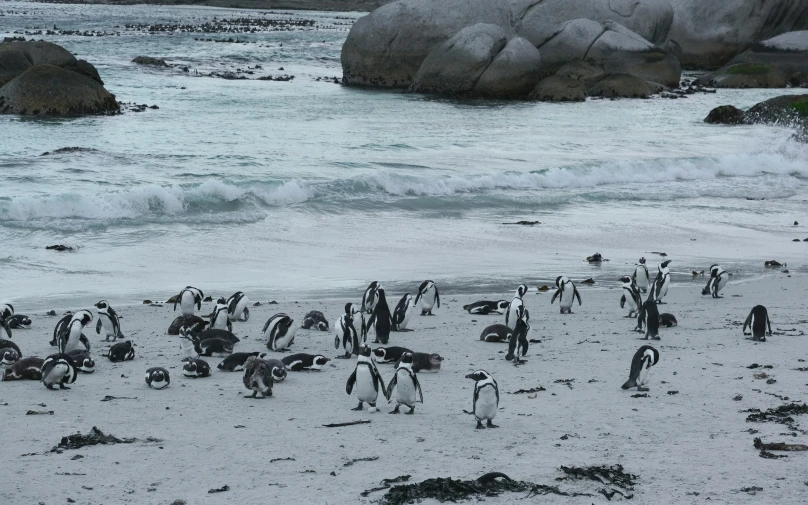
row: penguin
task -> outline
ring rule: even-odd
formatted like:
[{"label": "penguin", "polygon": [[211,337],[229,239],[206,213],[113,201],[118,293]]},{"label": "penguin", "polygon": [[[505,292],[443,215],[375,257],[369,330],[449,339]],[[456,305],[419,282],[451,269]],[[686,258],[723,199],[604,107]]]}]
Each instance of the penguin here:
[{"label": "penguin", "polygon": [[506,300],[501,300],[497,301],[479,301],[463,306],[463,310],[475,315],[486,315],[495,313],[500,314],[505,314],[509,306],[509,302]]},{"label": "penguin", "polygon": [[174,311],[176,311],[177,305],[179,303],[183,315],[194,315],[194,307],[201,311],[201,305],[204,295],[202,291],[191,286],[186,286],[176,297],[174,303]]},{"label": "penguin", "polygon": [[268,319],[263,328],[263,335],[267,342],[266,345],[268,349],[278,352],[285,352],[293,343],[297,328],[293,326],[294,320],[284,313],[278,313]]},{"label": "penguin", "polygon": [[203,340],[197,335],[193,339],[195,352],[197,353],[197,357],[201,356],[210,357],[216,354],[217,356],[228,355],[233,352],[233,343],[227,340],[216,338],[207,338]]},{"label": "penguin", "polygon": [[58,344],[60,353],[68,353],[73,350],[79,349],[85,347],[89,350],[88,346],[82,342],[82,330],[92,321],[93,317],[90,311],[82,310],[75,313],[67,326],[60,334]]},{"label": "penguin", "polygon": [[668,328],[677,326],[678,322],[674,315],[669,313],[663,313],[659,315],[659,322],[660,326],[664,326]]},{"label": "penguin", "polygon": [[201,378],[210,376],[210,368],[207,362],[201,359],[196,358],[190,359],[183,365],[183,375],[190,378]]},{"label": "penguin", "polygon": [[390,363],[397,362],[400,360],[404,353],[414,353],[410,350],[402,347],[390,346],[392,347],[378,347],[373,350],[373,355],[383,363]]},{"label": "penguin", "polygon": [[64,384],[71,384],[75,382],[77,377],[77,370],[74,362],[70,356],[63,353],[54,354],[45,359],[41,368],[41,379],[46,388],[53,390],[55,389],[54,385],[58,384],[60,389],[70,389]]},{"label": "penguin", "polygon": [[509,343],[509,349],[505,359],[509,361],[513,360],[515,367],[525,362],[519,358],[525,356],[529,346],[527,335],[530,329],[529,320],[529,313],[526,308],[520,306],[516,326],[511,333]]},{"label": "penguin", "polygon": [[0,339],[0,349],[5,350],[10,349],[15,351],[20,357],[23,355],[19,347],[14,341],[8,340]]},{"label": "penguin", "polygon": [[417,305],[420,299],[421,305],[421,316],[432,315],[432,309],[436,306],[440,309],[440,299],[438,289],[435,283],[429,279],[421,283],[414,304]]},{"label": "penguin", "polygon": [[182,362],[197,357],[197,354],[195,350],[195,335],[191,330],[184,326],[179,330],[180,346],[180,351]]},{"label": "penguin", "polygon": [[147,370],[145,376],[145,382],[150,388],[159,390],[168,387],[170,383],[170,376],[167,369],[160,367],[152,367]]},{"label": "penguin", "polygon": [[32,320],[28,316],[20,314],[16,314],[5,320],[8,324],[9,328],[14,329],[30,329],[32,324]]},{"label": "penguin", "polygon": [[111,335],[113,343],[118,338],[125,338],[120,329],[119,317],[114,309],[109,304],[106,300],[102,300],[95,304],[98,311],[98,320],[96,324],[96,333],[100,334],[102,329],[104,330],[105,340],[109,341]]},{"label": "penguin", "polygon": [[560,311],[561,314],[572,314],[571,308],[576,297],[580,305],[582,305],[580,295],[574,283],[570,279],[565,276],[559,276],[556,280],[557,289],[551,299],[551,305],[557,297],[559,299]]},{"label": "penguin", "polygon": [[287,373],[286,365],[282,361],[275,359],[265,359],[266,363],[269,365],[270,369],[274,382],[278,383],[284,381],[288,374]]},{"label": "penguin", "polygon": [[35,357],[21,358],[13,365],[5,371],[2,377],[2,381],[23,380],[36,380],[38,381],[42,379],[42,374],[41,370],[45,360]]},{"label": "penguin", "polygon": [[368,320],[364,332],[364,339],[366,342],[368,331],[373,326],[375,335],[374,343],[381,343],[386,345],[389,340],[390,333],[392,326],[392,316],[387,303],[384,289],[379,288],[376,294],[377,300],[371,316]]},{"label": "penguin", "polygon": [[[272,395],[274,380],[271,368],[267,361],[251,355],[247,360],[245,364],[243,379],[244,386],[248,389],[252,391],[252,395],[244,396],[247,398],[262,399]],[[256,396],[260,393],[260,397]]]},{"label": "penguin", "polygon": [[12,348],[2,348],[0,351],[0,368],[4,369],[8,369],[21,359],[20,353],[16,350]]},{"label": "penguin", "polygon": [[362,318],[362,326],[361,331],[364,331],[364,315],[355,304],[347,303],[345,306],[345,312],[334,325],[336,331],[335,342],[335,348],[339,349],[341,344],[345,353],[337,358],[344,359],[350,358],[350,356],[359,352],[359,334],[354,325],[354,315],[358,312]]},{"label": "penguin", "polygon": [[378,290],[382,288],[378,281],[372,281],[364,293],[362,300],[361,309],[363,313],[371,314],[376,305],[378,301]]},{"label": "penguin", "polygon": [[73,351],[68,354],[73,360],[77,369],[84,373],[93,373],[95,370],[95,363],[88,351],[78,349]]},{"label": "penguin", "polygon": [[351,410],[359,411],[363,410],[363,403],[368,403],[368,412],[377,412],[376,403],[380,389],[385,396],[386,392],[386,388],[375,362],[371,356],[371,350],[367,345],[363,345],[357,358],[356,365],[346,384],[346,391],[349,396],[352,392],[355,385],[359,402],[357,407]]},{"label": "penguin", "polygon": [[322,312],[318,311],[309,311],[305,316],[302,323],[301,328],[306,330],[313,329],[320,331],[329,331],[329,326],[328,322]]},{"label": "penguin", "polygon": [[111,362],[119,362],[133,360],[135,355],[135,352],[131,341],[129,340],[112,345],[106,355]]},{"label": "penguin", "polygon": [[58,346],[59,337],[67,328],[69,324],[73,317],[73,313],[68,313],[60,319],[55,326],[53,332],[53,337],[49,344],[52,346]]},{"label": "penguin", "polygon": [[192,331],[197,332],[202,332],[209,323],[209,322],[196,315],[182,315],[174,319],[168,329],[167,334],[170,335],[180,335],[179,330],[184,326]]},{"label": "penguin", "polygon": [[702,296],[710,294],[714,298],[723,298],[718,294],[726,285],[729,279],[729,273],[724,270],[721,266],[715,264],[710,267],[711,276],[702,292]]},{"label": "penguin", "polygon": [[620,305],[621,309],[625,308],[628,303],[629,313],[627,317],[631,318],[635,317],[639,307],[642,305],[642,299],[638,288],[630,276],[624,276],[619,279],[622,283],[622,289],[623,293],[620,300]]},{"label": "penguin", "polygon": [[243,292],[239,291],[227,299],[227,312],[229,321],[248,321],[250,315],[248,306],[249,300]]},{"label": "penguin", "polygon": [[485,328],[480,335],[480,340],[487,342],[508,342],[510,341],[513,330],[507,326],[502,324],[495,324]]},{"label": "penguin", "polygon": [[649,299],[653,299],[659,304],[663,304],[662,300],[666,296],[671,283],[670,272],[668,266],[671,260],[667,260],[658,265],[658,273],[656,278],[651,285],[651,294],[649,295]]},{"label": "penguin", "polygon": [[224,340],[232,344],[240,343],[240,339],[231,332],[226,330],[216,329],[208,329],[199,332],[195,332],[195,335],[200,341],[213,338],[217,339]]},{"label": "penguin", "polygon": [[237,352],[231,354],[222,360],[217,366],[218,369],[225,372],[234,372],[243,370],[246,360],[253,356],[264,360],[268,355],[267,353],[259,352]]},{"label": "penguin", "polygon": [[387,386],[385,394],[389,401],[392,401],[392,394],[394,387],[396,390],[396,406],[389,414],[399,414],[400,405],[405,405],[411,409],[406,414],[410,415],[414,414],[416,399],[423,404],[423,394],[416,373],[413,369],[413,353],[406,352],[402,356],[397,366],[396,372],[390,382]]},{"label": "penguin", "polygon": [[628,389],[636,387],[638,391],[648,391],[648,387],[641,387],[646,383],[648,374],[650,367],[656,365],[659,360],[659,352],[654,348],[648,345],[644,345],[637,350],[632,359],[630,370],[629,380],[622,385],[622,389]]},{"label": "penguin", "polygon": [[415,310],[415,303],[413,302],[413,298],[411,294],[407,293],[401,298],[393,312],[391,330],[401,332],[410,331],[407,326],[412,315]]},{"label": "penguin", "polygon": [[[473,408],[472,412],[477,421],[476,429],[493,428],[498,428],[491,421],[497,416],[500,395],[497,382],[489,373],[484,370],[478,370],[464,377],[475,381],[473,400]],[[486,426],[482,424],[483,419],[487,421]]]},{"label": "penguin", "polygon": [[321,370],[324,365],[330,361],[329,359],[321,355],[315,355],[303,353],[299,353],[287,356],[284,356],[281,360],[288,370],[296,372],[307,370]]},{"label": "penguin", "polygon": [[[745,335],[751,335],[753,336],[752,340],[764,342],[766,341],[766,336],[772,336],[772,331],[770,321],[766,307],[762,305],[758,305],[752,308],[745,322],[742,330]],[[751,329],[751,333],[747,333],[747,328]]]},{"label": "penguin", "polygon": [[[411,352],[413,359],[412,369],[416,372],[436,372],[440,371],[442,361],[445,359],[436,353],[431,353]],[[401,357],[396,363],[396,368],[397,368],[401,360]]]},{"label": "penguin", "polygon": [[633,282],[636,286],[642,293],[646,293],[650,284],[650,275],[648,269],[646,265],[646,260],[643,256],[639,259],[639,263],[636,267],[631,278]]},{"label": "penguin", "polygon": [[232,324],[229,318],[227,301],[224,297],[219,297],[210,318],[210,329],[220,329],[232,332]]},{"label": "penguin", "polygon": [[528,287],[524,284],[518,285],[518,287],[515,295],[509,305],[508,311],[506,313],[505,323],[509,328],[514,329],[519,316],[518,316],[520,308],[524,308],[524,305],[522,297],[527,293]]},{"label": "penguin", "polygon": [[648,339],[650,337],[655,340],[660,340],[659,334],[658,334],[660,318],[656,302],[649,297],[643,304],[638,311],[638,324],[634,331],[642,331],[643,325],[645,323],[646,331],[644,339]]},{"label": "penguin", "polygon": [[14,316],[14,307],[10,304],[0,304],[0,328],[4,329],[9,339],[12,338],[12,333],[11,328],[9,324],[9,320]]}]

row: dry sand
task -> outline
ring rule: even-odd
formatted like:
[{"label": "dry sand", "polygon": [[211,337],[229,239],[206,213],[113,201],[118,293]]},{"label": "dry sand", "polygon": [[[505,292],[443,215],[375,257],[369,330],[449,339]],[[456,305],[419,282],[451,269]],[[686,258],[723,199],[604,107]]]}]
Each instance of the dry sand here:
[{"label": "dry sand", "polygon": [[[453,296],[447,286],[435,317],[412,317],[413,332],[393,334],[390,343],[445,356],[441,372],[421,375],[425,402],[413,416],[391,416],[385,403],[380,413],[352,412],[357,400],[344,392],[355,360],[333,360],[320,372],[292,373],[284,383],[276,384],[274,397],[261,401],[245,399],[240,374],[215,371],[219,358],[208,358],[214,376],[196,380],[182,377],[177,337],[164,333],[175,315],[170,305],[118,307],[124,333],[136,343],[136,360],[115,365],[100,355],[108,347],[92,332],[97,372],[80,376],[70,391],[49,391],[33,380],[0,383],[0,424],[3,430],[2,501],[11,504],[64,504],[70,498],[79,504],[168,504],[180,498],[190,504],[245,503],[368,503],[383,496],[381,491],[362,499],[359,492],[379,485],[380,480],[407,474],[415,481],[442,476],[469,479],[497,470],[517,479],[561,486],[561,490],[596,492],[596,483],[556,482],[560,465],[620,464],[639,477],[633,503],[806,503],[808,499],[808,453],[789,453],[785,459],[762,459],[752,445],[755,435],[766,441],[806,442],[806,435],[788,436],[784,424],[746,423],[744,409],[773,407],[805,399],[808,373],[794,370],[808,365],[805,277],[781,275],[727,287],[722,300],[700,296],[703,279],[675,284],[660,311],[677,315],[680,326],[661,330],[660,362],[651,372],[649,398],[631,398],[636,391],[621,391],[633,352],[644,343],[631,331],[637,323],[618,307],[619,289],[580,288],[584,304],[561,316],[547,293],[526,295],[532,327],[529,337],[543,341],[530,347],[527,365],[517,368],[504,361],[505,345],[479,342],[479,332],[503,316],[472,316],[462,311],[462,305],[479,298],[511,298],[511,292],[479,297]],[[241,340],[236,351],[266,350],[259,333],[267,317],[283,310],[299,321],[308,310],[322,310],[332,322],[341,312],[345,300],[282,302],[271,306],[263,299],[249,321],[234,327]],[[501,395],[498,429],[476,430],[474,419],[462,411],[470,409],[473,383],[463,377],[476,368],[486,369],[498,379]],[[87,433],[94,426],[117,437],[158,438],[163,442],[91,447],[59,454],[47,452],[66,434]],[[34,328],[13,334],[25,355],[43,357],[53,352],[47,343],[57,318],[44,316],[44,310],[17,309],[34,317]],[[767,304],[776,334],[763,344],[744,339],[740,326],[753,304]],[[299,330],[293,351],[336,355],[333,333]],[[144,371],[155,365],[170,369],[172,382],[165,391],[149,390],[144,381]],[[531,498],[528,503],[606,504],[605,497],[546,496]],[[750,363],[774,366],[766,371],[776,383],[754,378]],[[342,428],[324,428],[323,424],[368,419],[373,423]],[[516,503],[524,494],[506,494],[488,503]],[[511,391],[545,386],[535,397]],[[379,365],[386,382],[393,376],[392,365]],[[377,456],[378,460],[345,466],[351,459]],[[739,490],[752,486],[764,488],[754,496]],[[54,411],[54,415],[25,415],[28,410]],[[209,495],[208,490],[226,485],[230,491]],[[106,395],[134,398],[101,402]],[[808,415],[794,418],[808,429]],[[574,378],[571,387],[554,381]],[[401,293],[390,296],[393,307]],[[791,397],[788,403],[772,395]]]}]

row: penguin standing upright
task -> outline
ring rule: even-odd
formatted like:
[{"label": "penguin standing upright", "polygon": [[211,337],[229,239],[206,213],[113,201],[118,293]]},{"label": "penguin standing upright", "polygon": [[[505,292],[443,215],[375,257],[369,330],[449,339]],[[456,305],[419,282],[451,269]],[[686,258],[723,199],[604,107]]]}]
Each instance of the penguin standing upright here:
[{"label": "penguin standing upright", "polygon": [[221,329],[229,331],[232,331],[232,325],[228,313],[228,306],[227,301],[224,297],[220,297],[217,301],[210,318],[210,329]]},{"label": "penguin standing upright", "polygon": [[393,378],[387,387],[385,396],[389,399],[392,399],[392,392],[395,387],[396,391],[396,405],[394,409],[390,414],[398,414],[400,406],[403,404],[411,409],[406,414],[410,415],[414,414],[416,399],[418,398],[423,404],[423,394],[416,373],[412,370],[413,360],[413,355],[408,352],[402,355]]},{"label": "penguin standing upright", "polygon": [[515,366],[524,362],[519,358],[525,356],[529,346],[527,335],[530,329],[529,320],[529,311],[523,306],[520,307],[516,324],[510,336],[509,345],[509,349],[505,359],[510,361],[513,360]]},{"label": "penguin standing upright", "polygon": [[279,313],[270,317],[265,324],[262,331],[265,339],[267,348],[273,351],[284,352],[293,344],[297,328],[293,326],[294,321],[291,317],[284,313]]},{"label": "penguin standing upright", "polygon": [[183,315],[194,315],[194,307],[201,311],[201,305],[204,295],[202,291],[191,286],[188,286],[180,292],[176,297],[174,303],[174,311],[176,311],[177,305],[179,303]]},{"label": "penguin standing upright", "polygon": [[705,287],[702,291],[702,295],[706,295],[710,294],[714,298],[721,298],[718,293],[725,287],[729,279],[729,273],[724,270],[723,267],[714,264],[710,268],[711,275]]},{"label": "penguin standing upright", "polygon": [[360,411],[363,409],[363,403],[368,403],[369,407],[369,412],[377,412],[376,403],[379,391],[386,395],[386,388],[383,380],[371,355],[371,350],[367,345],[363,345],[358,356],[355,369],[349,378],[346,384],[346,391],[349,396],[352,392],[355,385],[356,386],[359,403],[357,407],[351,410]]},{"label": "penguin standing upright", "polygon": [[86,346],[82,338],[82,330],[92,321],[93,317],[89,311],[83,310],[73,315],[71,320],[59,335],[59,339],[58,346],[61,353],[66,354],[72,351]]},{"label": "penguin standing upright", "polygon": [[646,328],[645,338],[646,340],[650,337],[655,340],[660,340],[659,333],[659,321],[660,321],[658,309],[656,302],[649,295],[649,299],[638,309],[638,324],[634,331],[642,331],[643,325],[644,323]]},{"label": "penguin standing upright", "polygon": [[662,299],[666,296],[671,283],[670,272],[668,266],[672,260],[667,260],[658,265],[658,273],[656,278],[651,285],[651,292],[648,299],[652,299],[659,304],[663,304]]},{"label": "penguin standing upright", "polygon": [[565,276],[559,276],[556,280],[557,289],[551,299],[551,305],[557,297],[559,298],[560,312],[562,314],[572,314],[571,309],[574,299],[577,298],[580,306],[581,304],[581,300],[580,295],[574,283],[570,279]]},{"label": "penguin standing upright", "polygon": [[[361,316],[361,312],[355,304],[347,303],[345,306],[345,312],[334,325],[336,331],[335,342],[335,348],[339,349],[341,345],[345,353],[337,358],[347,359],[354,354],[358,354],[360,345],[359,340],[359,334],[354,325],[354,314],[356,310]],[[360,331],[364,331],[364,325]]]},{"label": "penguin standing upright", "polygon": [[516,293],[509,305],[507,312],[506,311],[505,325],[512,329],[514,329],[519,318],[520,308],[524,309],[524,303],[522,298],[527,292],[528,288],[525,284],[520,284],[517,289]]},{"label": "penguin standing upright", "polygon": [[180,353],[182,361],[189,360],[198,357],[195,348],[195,333],[189,328],[184,326],[179,329],[180,347]]},{"label": "penguin standing upright", "polygon": [[648,269],[646,265],[646,260],[643,256],[639,260],[639,264],[636,266],[632,276],[632,280],[639,290],[643,293],[647,292],[647,290],[650,284],[650,275]]},{"label": "penguin standing upright", "polygon": [[413,331],[406,328],[415,308],[415,303],[411,294],[407,293],[401,299],[394,310],[392,317],[392,331],[404,332],[405,331]]},{"label": "penguin standing upright", "polygon": [[629,310],[628,318],[635,317],[638,310],[642,303],[640,292],[636,285],[629,276],[624,276],[619,279],[622,283],[622,289],[623,293],[620,300],[620,306],[622,310],[627,303]]},{"label": "penguin standing upright", "polygon": [[374,343],[381,343],[386,345],[389,340],[390,332],[392,328],[392,316],[387,303],[384,289],[378,289],[377,294],[378,300],[371,316],[368,320],[364,332],[364,339],[366,342],[368,330],[373,326],[375,335]]},{"label": "penguin standing upright", "polygon": [[8,338],[12,338],[12,333],[11,329],[9,325],[9,321],[14,315],[14,309],[12,305],[7,303],[5,304],[0,304],[0,327],[5,331]]},{"label": "penguin standing upright", "polygon": [[41,369],[41,379],[46,388],[55,390],[54,385],[58,384],[60,389],[70,389],[64,384],[70,384],[75,382],[78,374],[74,361],[69,355],[62,353],[49,356],[43,363]]},{"label": "penguin standing upright", "polygon": [[766,336],[771,336],[772,334],[771,325],[766,307],[762,305],[758,305],[753,307],[745,321],[742,331],[746,335],[750,334],[746,332],[747,328],[751,329],[751,335],[753,336],[752,340],[764,342],[766,341]]},{"label": "penguin standing upright", "polygon": [[432,315],[432,309],[436,306],[440,309],[440,301],[438,289],[435,283],[429,279],[421,283],[419,290],[414,303],[417,305],[420,299],[421,305],[421,316]]},{"label": "penguin standing upright", "polygon": [[650,367],[656,365],[659,360],[659,352],[654,348],[648,345],[641,346],[633,356],[631,364],[629,380],[622,385],[622,389],[629,389],[635,386],[638,391],[648,391],[649,389],[642,386],[646,383],[648,374]]},{"label": "penguin standing upright", "polygon": [[[497,382],[489,373],[484,370],[478,370],[466,376],[465,378],[475,380],[473,399],[473,408],[472,412],[477,421],[476,429],[493,428],[499,427],[492,423],[492,419],[496,417],[500,397]],[[486,426],[483,426],[482,420],[487,420]]]},{"label": "penguin standing upright", "polygon": [[100,334],[102,329],[103,329],[105,336],[105,340],[109,341],[111,336],[113,342],[118,338],[125,338],[121,332],[119,318],[116,312],[109,304],[106,300],[102,300],[95,304],[98,311],[98,321],[96,325],[96,332]]},{"label": "penguin standing upright", "polygon": [[249,300],[243,292],[239,291],[227,299],[227,312],[229,321],[249,321],[250,313],[248,306]]},{"label": "penguin standing upright", "polygon": [[366,290],[363,295],[361,307],[362,312],[370,314],[372,313],[378,301],[378,292],[381,288],[381,284],[377,281],[372,281]]}]

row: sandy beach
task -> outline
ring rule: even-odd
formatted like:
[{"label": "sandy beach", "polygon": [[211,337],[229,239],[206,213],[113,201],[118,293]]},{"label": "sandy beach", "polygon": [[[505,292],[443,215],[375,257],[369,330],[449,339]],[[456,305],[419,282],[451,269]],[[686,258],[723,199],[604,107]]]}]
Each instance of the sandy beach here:
[{"label": "sandy beach", "polygon": [[[535,285],[524,299],[531,314],[531,344],[525,365],[517,368],[503,359],[507,345],[479,341],[481,330],[505,317],[468,315],[461,306],[477,299],[511,298],[511,293],[456,297],[447,289],[434,317],[413,316],[410,333],[392,333],[390,344],[444,356],[440,372],[419,374],[425,399],[413,416],[390,416],[391,405],[381,404],[381,413],[352,412],[357,400],[344,392],[356,360],[333,359],[321,372],[291,373],[285,382],[275,385],[274,397],[263,401],[245,400],[241,374],[216,371],[220,358],[208,358],[213,376],[194,380],[182,376],[177,337],[165,333],[175,314],[170,306],[118,306],[123,332],[137,345],[135,361],[112,363],[101,355],[109,346],[91,330],[96,373],[80,375],[70,391],[50,391],[34,380],[0,384],[0,423],[4,428],[4,480],[0,495],[6,503],[105,503],[168,504],[180,499],[189,504],[292,502],[304,503],[369,503],[382,497],[384,490],[360,497],[362,491],[379,486],[381,480],[410,474],[412,483],[434,477],[473,478],[497,470],[515,479],[556,486],[562,491],[592,493],[582,498],[551,495],[530,498],[529,503],[607,503],[596,482],[558,481],[561,466],[620,465],[638,477],[633,503],[804,503],[808,489],[805,481],[806,453],[792,452],[782,459],[761,459],[752,441],[805,443],[806,435],[775,423],[747,423],[745,409],[766,409],[801,400],[808,384],[807,359],[804,276],[778,273],[756,281],[729,284],[720,300],[700,296],[703,279],[676,282],[659,310],[677,315],[679,327],[661,329],[660,362],[651,370],[648,397],[631,397],[638,392],[621,390],[633,353],[644,343],[619,305],[620,289],[579,286],[584,305],[563,316],[549,301],[553,291],[537,294]],[[333,322],[347,300],[278,300],[277,306],[261,299],[248,322],[235,324],[238,351],[266,351],[260,332],[267,317],[285,311],[299,322],[308,310],[320,310]],[[499,382],[501,398],[496,430],[476,430],[470,411],[474,383],[463,376],[482,367]],[[16,307],[34,320],[32,329],[15,331],[13,339],[27,356],[45,357],[54,350],[47,344],[57,318],[43,315],[49,307]],[[118,438],[137,437],[134,443],[49,453],[64,435],[89,432],[93,426]],[[751,307],[759,303],[767,305],[775,334],[764,344],[745,339],[740,328]],[[337,356],[333,333],[299,330],[292,351]],[[143,380],[146,368],[163,365],[171,372],[171,384],[166,390],[150,390]],[[507,492],[489,503],[514,503],[525,495]],[[329,429],[324,424],[368,420],[372,423]],[[393,377],[392,365],[378,365],[386,383]],[[540,386],[546,389],[533,394],[510,394]],[[763,369],[774,382],[753,377]],[[25,415],[29,411],[53,411],[52,415]],[[201,313],[209,313],[214,304],[205,303]],[[391,307],[402,293],[390,294]],[[228,492],[208,493],[227,485]],[[755,363],[773,368],[749,369]],[[347,464],[356,458],[379,458]],[[797,425],[807,420],[795,415]]]}]

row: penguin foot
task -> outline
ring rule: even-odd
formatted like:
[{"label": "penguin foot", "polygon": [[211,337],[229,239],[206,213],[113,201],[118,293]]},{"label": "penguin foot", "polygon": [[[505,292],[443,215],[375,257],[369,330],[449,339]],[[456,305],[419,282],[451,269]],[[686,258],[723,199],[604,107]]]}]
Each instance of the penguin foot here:
[{"label": "penguin foot", "polygon": [[657,336],[652,336],[654,337],[650,337],[654,340],[661,340],[661,337]]},{"label": "penguin foot", "polygon": [[637,391],[642,392],[646,392],[650,390],[649,388],[645,387],[638,386],[637,389]]},{"label": "penguin foot", "polygon": [[414,413],[414,406],[410,411],[405,413],[405,415],[413,415]]},{"label": "penguin foot", "polygon": [[487,427],[490,428],[498,428],[499,426],[493,424],[491,420],[488,420],[487,423]]},{"label": "penguin foot", "polygon": [[373,343],[382,343],[377,339],[373,341],[371,342]]},{"label": "penguin foot", "polygon": [[398,404],[394,409],[394,410],[389,413],[390,414],[398,414],[400,413]]},{"label": "penguin foot", "polygon": [[60,389],[66,389],[68,390],[72,388],[66,386],[65,385],[60,383],[60,385],[59,383]]},{"label": "penguin foot", "polygon": [[358,406],[355,408],[354,408],[350,410],[357,411],[362,411],[363,409],[363,404],[361,401]]},{"label": "penguin foot", "polygon": [[477,424],[476,429],[485,429],[485,427],[480,420],[477,420]]},{"label": "penguin foot", "polygon": [[45,385],[47,389],[51,390],[55,390],[56,388],[51,384],[47,384]]}]

